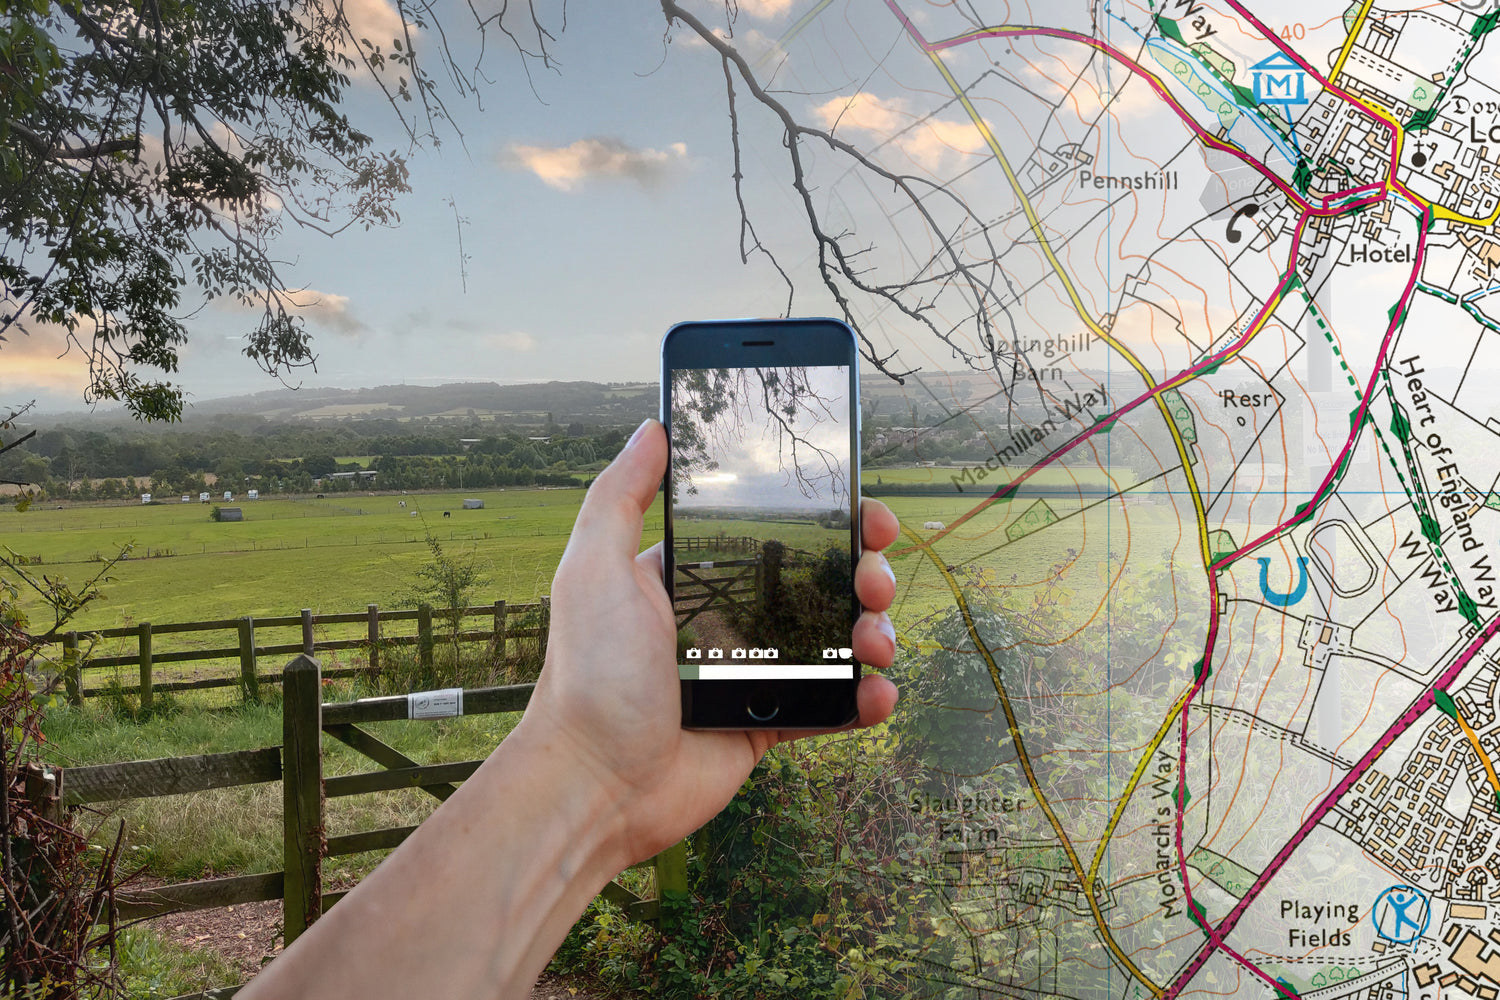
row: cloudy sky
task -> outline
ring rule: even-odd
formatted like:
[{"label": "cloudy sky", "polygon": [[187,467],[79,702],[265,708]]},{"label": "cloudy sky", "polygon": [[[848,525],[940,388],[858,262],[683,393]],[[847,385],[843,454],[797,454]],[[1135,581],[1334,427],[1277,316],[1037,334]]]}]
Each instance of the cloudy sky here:
[{"label": "cloudy sky", "polygon": [[680,496],[676,505],[685,511],[695,508],[755,508],[775,510],[824,511],[846,508],[849,502],[849,371],[846,365],[804,368],[809,393],[788,425],[800,441],[794,444],[790,435],[778,431],[753,383],[749,394],[704,429],[717,468],[692,475],[697,492]]},{"label": "cloudy sky", "polygon": [[[717,57],[683,28],[669,36],[655,0],[569,5],[566,31],[554,14],[556,72],[532,64],[530,82],[503,38],[492,36],[484,70],[492,81],[477,101],[446,96],[464,137],[445,136],[441,150],[418,150],[411,158],[413,192],[399,203],[403,223],[393,230],[349,231],[333,239],[289,227],[276,249],[319,350],[318,371],[305,371],[289,384],[344,387],[471,380],[655,380],[660,336],[671,324],[685,319],[780,314],[787,291],[767,263],[741,264],[723,76]],[[213,304],[194,314],[179,380],[193,401],[281,387],[239,352],[253,315]],[[787,173],[774,123],[740,89],[741,118],[747,134],[746,172],[760,176],[761,236],[796,251],[782,261],[790,270],[805,269],[812,248],[784,185]],[[58,359],[59,342],[41,334],[0,345],[0,403],[38,398],[41,411],[80,410],[83,368],[77,354]],[[354,121],[377,137],[377,148],[404,148],[406,140],[368,76],[356,80],[349,109]],[[750,44],[777,37],[793,20],[792,0],[740,0],[736,39]],[[387,0],[361,0],[350,8],[377,35],[389,36],[398,22]],[[466,9],[451,4],[446,26],[457,47],[471,28]],[[829,314],[814,281],[795,306],[800,314]],[[723,21],[723,3],[703,1],[694,9]],[[856,109],[861,117],[888,113],[872,103]]]}]

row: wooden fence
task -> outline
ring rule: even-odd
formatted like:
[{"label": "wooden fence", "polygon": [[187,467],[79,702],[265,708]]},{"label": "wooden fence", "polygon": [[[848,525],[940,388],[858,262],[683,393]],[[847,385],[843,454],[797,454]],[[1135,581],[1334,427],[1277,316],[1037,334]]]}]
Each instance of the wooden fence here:
[{"label": "wooden fence", "polygon": [[[371,603],[364,612],[319,615],[306,608],[297,615],[159,624],[143,622],[136,625],[87,632],[71,631],[63,636],[63,670],[67,697],[75,706],[110,689],[86,686],[89,670],[136,666],[139,678],[137,686],[120,688],[125,693],[138,695],[142,709],[151,707],[154,693],[238,686],[246,701],[258,699],[260,683],[280,683],[281,673],[260,674],[260,657],[352,649],[364,650],[368,667],[330,670],[323,675],[332,678],[379,671],[382,649],[415,644],[423,667],[431,667],[436,643],[456,638],[433,624],[454,621],[454,610],[435,610],[425,605],[413,610],[383,610]],[[538,657],[544,655],[551,600],[545,596],[533,604],[509,604],[501,599],[490,605],[458,609],[458,642],[489,642],[497,659],[503,662],[511,652],[510,643],[535,638]],[[153,676],[158,664],[236,659],[240,667],[235,675],[158,683]],[[222,644],[209,648],[159,649],[157,637],[234,632],[233,645]],[[101,642],[133,638],[135,648],[124,654],[94,656],[87,652]],[[355,637],[318,639],[319,626],[349,626],[365,624],[365,634]],[[301,629],[300,641],[261,643],[266,631]],[[385,635],[383,624],[415,622],[415,634]],[[464,629],[464,618],[488,618],[488,628]],[[514,628],[508,620],[515,616],[528,616],[536,623]]]},{"label": "wooden fence", "polygon": [[[282,672],[284,745],[244,751],[51,770],[37,784],[39,795],[68,806],[167,795],[277,781],[283,783],[283,871],[192,881],[122,892],[116,897],[119,917],[126,920],[269,900],[282,899],[287,945],[347,892],[323,892],[322,863],[325,858],[396,847],[417,828],[408,826],[327,837],[324,831],[325,799],[402,788],[418,788],[442,802],[481,765],[482,761],[422,765],[360,727],[370,722],[455,716],[483,714],[524,711],[534,688],[532,684],[465,690],[447,711],[418,713],[412,707],[435,692],[322,704],[321,665],[311,657],[301,653]],[[645,899],[613,880],[600,895],[620,905],[632,920],[657,920],[663,891],[687,891],[686,847],[681,842],[635,868],[654,868],[657,896]],[[321,735],[325,733],[374,761],[382,770],[332,777],[323,775]],[[232,989],[192,995],[201,998],[231,996]]]},{"label": "wooden fence", "polygon": [[687,536],[675,535],[673,541],[673,551],[701,551],[706,550],[757,553],[762,543],[759,539],[746,536]]}]

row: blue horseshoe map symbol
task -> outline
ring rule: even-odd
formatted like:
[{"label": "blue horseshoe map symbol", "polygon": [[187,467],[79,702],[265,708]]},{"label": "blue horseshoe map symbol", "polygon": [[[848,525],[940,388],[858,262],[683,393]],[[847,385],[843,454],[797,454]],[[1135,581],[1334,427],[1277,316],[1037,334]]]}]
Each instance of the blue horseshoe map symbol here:
[{"label": "blue horseshoe map symbol", "polygon": [[1271,589],[1269,583],[1269,567],[1272,559],[1266,557],[1257,558],[1260,567],[1259,586],[1267,602],[1274,606],[1285,607],[1298,603],[1305,595],[1308,587],[1307,558],[1298,556],[1297,560],[1298,572],[1298,580],[1294,589],[1287,593],[1279,593]]}]

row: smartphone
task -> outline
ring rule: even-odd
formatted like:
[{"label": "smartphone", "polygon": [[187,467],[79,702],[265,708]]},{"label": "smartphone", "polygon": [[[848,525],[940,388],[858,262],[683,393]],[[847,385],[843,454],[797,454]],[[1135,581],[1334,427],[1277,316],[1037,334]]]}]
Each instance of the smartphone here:
[{"label": "smartphone", "polygon": [[861,666],[851,650],[851,630],[861,610],[852,583],[860,552],[858,354],[853,333],[845,323],[829,319],[695,321],[674,326],[663,339],[661,416],[670,444],[664,492],[664,579],[679,625],[678,662],[684,727],[692,729],[835,728],[854,722]]}]

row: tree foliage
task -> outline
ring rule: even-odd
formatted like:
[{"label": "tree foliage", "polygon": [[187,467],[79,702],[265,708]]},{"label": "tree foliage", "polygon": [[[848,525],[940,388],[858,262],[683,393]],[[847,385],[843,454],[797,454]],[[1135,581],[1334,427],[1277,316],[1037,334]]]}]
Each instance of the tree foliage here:
[{"label": "tree foliage", "polygon": [[[243,351],[269,373],[280,376],[315,362],[310,338],[272,247],[288,224],[327,233],[396,223],[396,198],[409,188],[405,152],[377,148],[370,134],[351,121],[342,107],[355,75],[367,74],[399,110],[408,101],[420,111],[400,117],[411,145],[436,137],[435,123],[447,118],[438,89],[415,55],[412,38],[427,25],[427,7],[396,1],[400,37],[369,38],[352,24],[339,0],[0,0],[0,282],[0,341],[51,326],[88,359],[87,401],[120,400],[139,419],[173,419],[181,414],[183,389],[170,381],[189,333],[184,314],[197,299],[227,299],[252,316]],[[527,4],[529,37],[508,28],[506,3],[497,14],[477,18],[480,35],[492,26],[510,38],[523,59],[552,64],[546,46],[551,37]],[[468,95],[479,71],[460,72],[438,45],[449,87]]]}]

